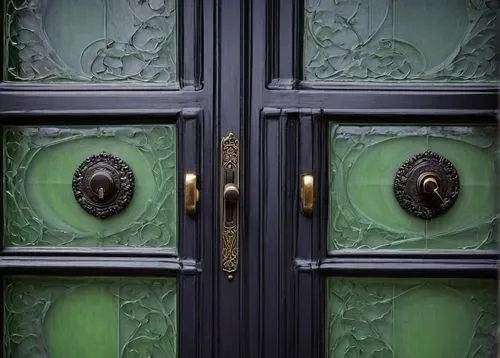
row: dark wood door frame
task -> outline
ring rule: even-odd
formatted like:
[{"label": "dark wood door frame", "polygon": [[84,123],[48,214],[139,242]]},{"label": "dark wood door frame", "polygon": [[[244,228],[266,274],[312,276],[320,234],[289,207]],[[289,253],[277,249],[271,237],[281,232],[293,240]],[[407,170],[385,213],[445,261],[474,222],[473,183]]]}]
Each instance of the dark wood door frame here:
[{"label": "dark wood door frame", "polygon": [[[187,358],[212,356],[217,343],[213,340],[214,324],[214,277],[216,270],[215,206],[213,198],[216,194],[214,180],[217,170],[215,147],[217,126],[214,114],[215,86],[214,48],[215,20],[213,0],[177,0],[178,66],[178,82],[172,85],[152,84],[91,84],[77,83],[45,84],[4,82],[0,83],[0,125],[104,125],[155,124],[168,123],[177,125],[178,205],[179,220],[178,229],[179,244],[177,250],[149,250],[145,249],[129,250],[86,250],[2,249],[0,253],[0,277],[15,274],[84,276],[88,275],[121,276],[173,276],[177,278],[178,298],[178,356]],[[183,189],[184,171],[194,171],[199,174],[201,196],[197,216],[192,217],[184,214]],[[0,28],[4,37],[3,15],[5,9],[1,8]],[[0,56],[3,60],[3,45]]]},{"label": "dark wood door frame", "polygon": [[[245,128],[247,132],[246,191],[252,194],[245,198],[245,216],[252,219],[245,232],[246,287],[245,324],[246,339],[243,343],[243,357],[281,358],[323,357],[325,353],[324,304],[324,276],[400,276],[495,277],[497,252],[470,253],[458,255],[384,253],[341,255],[326,250],[326,236],[328,203],[327,150],[329,121],[362,124],[398,125],[430,123],[439,124],[495,125],[498,112],[498,88],[494,85],[456,85],[424,86],[405,84],[387,85],[302,81],[302,22],[304,0],[252,0],[248,14],[251,29],[244,42],[252,62],[247,76],[250,93],[248,99],[249,115]],[[311,217],[301,215],[299,209],[299,173],[313,173],[317,179],[317,207]]]},{"label": "dark wood door frame", "polygon": [[[196,218],[181,217],[186,229],[182,235],[198,238],[180,245],[178,255],[138,250],[133,256],[124,251],[91,253],[1,251],[0,275],[54,273],[72,275],[93,274],[178,275],[180,292],[179,357],[264,358],[322,357],[324,353],[323,304],[323,279],[324,275],[439,275],[468,274],[472,276],[491,276],[496,274],[496,252],[462,257],[459,263],[447,257],[405,257],[388,254],[339,257],[325,251],[324,241],[327,216],[325,210],[316,210],[312,217],[301,216],[298,203],[298,175],[302,172],[312,172],[318,179],[318,208],[326,207],[326,125],[331,119],[360,123],[421,123],[422,115],[431,123],[495,124],[498,93],[493,86],[448,86],[432,87],[342,84],[301,81],[301,37],[303,0],[179,0],[179,85],[153,88],[133,85],[81,85],[69,84],[47,85],[0,83],[0,119],[2,124],[109,123],[113,124],[175,122],[198,127],[198,136],[180,144],[186,153],[186,169],[199,169],[201,185],[200,215]],[[242,166],[241,191],[240,269],[230,282],[220,268],[219,185],[219,139],[230,132],[240,137]],[[198,154],[189,150],[191,146],[197,146]],[[407,258],[415,261],[409,267]]]}]

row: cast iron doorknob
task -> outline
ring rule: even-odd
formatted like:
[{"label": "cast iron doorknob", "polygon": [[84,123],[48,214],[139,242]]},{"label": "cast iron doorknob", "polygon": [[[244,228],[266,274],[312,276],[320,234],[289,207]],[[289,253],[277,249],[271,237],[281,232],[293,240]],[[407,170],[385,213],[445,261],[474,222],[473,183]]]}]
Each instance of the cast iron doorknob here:
[{"label": "cast iron doorknob", "polygon": [[460,185],[458,173],[453,164],[447,159],[431,151],[426,151],[415,156],[409,159],[398,169],[394,182],[394,193],[401,207],[410,214],[425,219],[431,219],[447,212],[456,203],[460,189]]},{"label": "cast iron doorknob", "polygon": [[75,171],[73,178],[73,191],[76,199],[82,208],[88,213],[102,219],[112,216],[124,210],[128,205],[132,199],[134,188],[134,175],[129,166],[121,159],[109,153],[102,153],[93,155],[85,160]]}]

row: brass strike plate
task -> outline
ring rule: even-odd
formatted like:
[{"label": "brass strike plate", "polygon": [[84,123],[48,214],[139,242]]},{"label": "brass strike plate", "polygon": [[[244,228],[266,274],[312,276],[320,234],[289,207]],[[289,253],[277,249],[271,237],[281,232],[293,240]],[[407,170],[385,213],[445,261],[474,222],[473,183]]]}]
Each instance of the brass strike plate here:
[{"label": "brass strike plate", "polygon": [[221,143],[221,183],[220,192],[222,193],[221,204],[221,267],[223,271],[228,274],[228,279],[231,280],[238,268],[239,254],[239,177],[240,152],[239,141],[232,132],[227,136],[222,138]]}]

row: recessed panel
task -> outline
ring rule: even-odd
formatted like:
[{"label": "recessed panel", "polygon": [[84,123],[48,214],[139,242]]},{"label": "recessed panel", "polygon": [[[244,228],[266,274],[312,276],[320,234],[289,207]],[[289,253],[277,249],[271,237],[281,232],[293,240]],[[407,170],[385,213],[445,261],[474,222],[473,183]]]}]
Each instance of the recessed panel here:
[{"label": "recessed panel", "polygon": [[6,46],[6,79],[16,81],[32,81],[49,82],[54,81],[103,82],[153,82],[168,83],[176,81],[176,64],[177,60],[176,42],[176,4],[175,0],[33,0],[6,0],[5,6]]},{"label": "recessed panel", "polygon": [[326,353],[327,358],[364,357],[374,357],[421,358],[496,357],[497,291],[496,281],[483,279],[410,279],[332,278],[327,280]]},{"label": "recessed panel", "polygon": [[305,0],[305,7],[303,56],[305,80],[352,81],[388,81],[495,82],[498,78],[498,64],[495,1],[475,1],[453,0],[440,1],[426,0]]},{"label": "recessed panel", "polygon": [[[118,247],[175,248],[177,244],[177,214],[176,129],[175,125],[150,126],[68,127],[4,127],[3,132],[4,154],[4,215],[5,245],[12,247]],[[101,200],[99,191],[100,185],[103,190]],[[133,190],[129,197],[126,190]]]},{"label": "recessed panel", "polygon": [[[473,127],[349,126],[331,124],[330,130],[329,165],[329,203],[328,250],[365,249],[472,250],[496,249],[494,229],[498,216],[496,197],[496,132],[495,128]],[[459,178],[441,177],[442,185],[457,185],[458,197],[443,196],[442,200],[431,192],[427,194],[437,208],[446,207],[447,211],[438,216],[427,219],[420,217],[419,200],[412,192],[404,206],[398,201],[395,190],[396,178],[401,167],[417,155],[430,151],[452,163]],[[414,183],[407,183],[417,187],[416,177]]]},{"label": "recessed panel", "polygon": [[175,279],[163,279],[79,278],[9,277],[4,282],[4,357],[9,358],[42,357],[47,358],[111,358],[144,357],[171,358],[176,357],[177,318],[176,285]]}]

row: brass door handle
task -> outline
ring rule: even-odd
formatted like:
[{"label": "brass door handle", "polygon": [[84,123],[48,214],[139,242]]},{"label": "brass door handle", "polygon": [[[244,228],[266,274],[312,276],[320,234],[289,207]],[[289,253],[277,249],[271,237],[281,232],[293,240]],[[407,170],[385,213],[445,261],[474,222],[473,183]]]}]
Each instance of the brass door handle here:
[{"label": "brass door handle", "polygon": [[313,211],[314,205],[314,176],[309,174],[303,174],[300,178],[300,192],[301,206],[301,210],[304,215],[311,215]]},{"label": "brass door handle", "polygon": [[221,191],[222,195],[221,206],[221,266],[230,281],[233,277],[233,273],[237,271],[239,258],[239,203],[240,199],[239,182],[239,141],[234,134],[230,133],[227,137],[222,138],[221,145]]},{"label": "brass door handle", "polygon": [[196,174],[192,173],[186,173],[185,176],[184,201],[185,199],[185,210],[186,214],[191,215],[191,216],[196,214],[197,204],[199,200],[199,191],[197,187],[197,178]]}]

